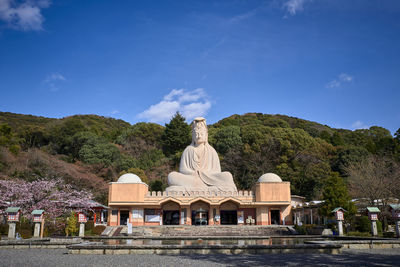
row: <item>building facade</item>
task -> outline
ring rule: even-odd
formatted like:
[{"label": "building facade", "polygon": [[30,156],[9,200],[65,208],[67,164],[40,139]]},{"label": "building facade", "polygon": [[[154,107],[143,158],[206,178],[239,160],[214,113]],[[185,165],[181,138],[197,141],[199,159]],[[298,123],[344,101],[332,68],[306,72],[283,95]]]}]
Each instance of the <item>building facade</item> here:
[{"label": "building facade", "polygon": [[133,174],[124,174],[115,182],[109,184],[109,204],[108,225],[112,226],[125,225],[130,222],[133,226],[154,225],[242,225],[246,224],[265,225],[292,225],[290,183],[282,181],[276,174],[268,173],[260,177],[251,190],[230,192],[224,191],[213,192],[207,191],[178,191],[150,192],[148,185],[142,182],[139,177]]}]

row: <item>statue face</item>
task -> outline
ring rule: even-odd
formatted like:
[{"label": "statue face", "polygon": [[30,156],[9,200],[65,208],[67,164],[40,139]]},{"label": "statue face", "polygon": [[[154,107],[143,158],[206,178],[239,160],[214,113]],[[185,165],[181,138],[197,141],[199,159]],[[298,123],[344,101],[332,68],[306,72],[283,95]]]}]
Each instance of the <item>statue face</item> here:
[{"label": "statue face", "polygon": [[208,134],[206,129],[202,128],[197,128],[199,129],[195,129],[193,133],[193,138],[196,144],[200,144],[205,143],[207,142],[207,138]]}]

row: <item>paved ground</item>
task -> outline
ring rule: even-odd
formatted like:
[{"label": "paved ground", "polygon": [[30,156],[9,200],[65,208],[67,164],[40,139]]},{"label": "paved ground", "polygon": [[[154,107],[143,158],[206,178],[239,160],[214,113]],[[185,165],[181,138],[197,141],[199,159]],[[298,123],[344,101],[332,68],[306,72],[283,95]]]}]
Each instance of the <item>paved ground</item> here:
[{"label": "paved ground", "polygon": [[151,255],[68,255],[66,249],[0,249],[0,266],[72,266],[176,266],[189,266],[193,267],[198,266],[303,266],[400,266],[400,249],[376,250],[347,250],[339,255],[313,254],[285,254],[263,255],[183,255],[173,256]]}]

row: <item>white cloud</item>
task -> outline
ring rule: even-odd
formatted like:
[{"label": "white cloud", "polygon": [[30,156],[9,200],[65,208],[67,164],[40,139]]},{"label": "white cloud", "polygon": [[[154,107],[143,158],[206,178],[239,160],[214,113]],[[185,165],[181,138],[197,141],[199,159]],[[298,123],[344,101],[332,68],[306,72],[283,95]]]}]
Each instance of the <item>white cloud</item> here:
[{"label": "white cloud", "polygon": [[66,78],[62,75],[59,73],[53,73],[48,75],[47,75],[43,82],[49,86],[50,91],[54,91],[53,92],[60,90],[59,89],[56,85],[59,81],[66,81]]},{"label": "white cloud", "polygon": [[25,31],[34,30],[38,31],[43,29],[42,26],[44,19],[41,13],[41,9],[46,8],[50,6],[50,0],[27,0],[19,2],[12,0],[0,0],[0,20],[3,21],[11,28]]},{"label": "white cloud", "polygon": [[367,129],[370,127],[368,126],[361,121],[359,120],[358,120],[356,121],[352,124],[352,128],[355,129]]},{"label": "white cloud", "polygon": [[348,83],[353,81],[353,76],[349,76],[351,75],[344,73],[340,73],[342,74],[338,75],[338,78],[333,80],[328,83],[327,82],[326,88],[332,88],[339,87],[344,83]]},{"label": "white cloud", "polygon": [[304,10],[304,6],[307,2],[311,2],[311,0],[286,0],[283,5],[284,9],[286,9],[289,14],[293,16],[296,15],[297,12],[302,11]]},{"label": "white cloud", "polygon": [[119,114],[121,112],[118,110],[113,110],[111,113],[111,115]]},{"label": "white cloud", "polygon": [[60,80],[64,81],[66,80],[64,76],[59,73],[54,73],[47,75],[47,76],[44,81],[46,82],[46,83]]},{"label": "white cloud", "polygon": [[204,116],[211,107],[211,103],[208,99],[207,95],[202,88],[199,88],[191,91],[187,91],[186,89],[174,89],[168,94],[163,97],[163,100],[156,104],[152,105],[146,110],[142,112],[138,115],[139,118],[147,120],[151,122],[164,123],[169,121],[174,115],[178,111],[189,121],[198,116]]}]

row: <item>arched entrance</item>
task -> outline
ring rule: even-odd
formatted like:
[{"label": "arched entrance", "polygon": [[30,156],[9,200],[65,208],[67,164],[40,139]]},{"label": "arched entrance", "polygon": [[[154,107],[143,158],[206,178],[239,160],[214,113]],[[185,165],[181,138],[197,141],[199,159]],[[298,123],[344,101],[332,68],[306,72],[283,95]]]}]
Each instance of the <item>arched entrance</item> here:
[{"label": "arched entrance", "polygon": [[281,223],[281,217],[280,210],[272,210],[270,211],[271,223],[273,225],[280,225]]},{"label": "arched entrance", "polygon": [[178,203],[171,201],[169,201],[162,206],[163,216],[163,225],[179,225],[180,213],[180,206]]},{"label": "arched entrance", "polygon": [[238,207],[236,203],[232,201],[228,201],[223,203],[220,205],[220,211],[221,225],[236,225],[237,223],[237,211]]},{"label": "arched entrance", "polygon": [[197,201],[191,205],[191,215],[192,225],[208,225],[209,208],[209,204],[203,201]]}]

